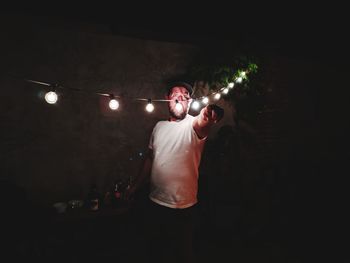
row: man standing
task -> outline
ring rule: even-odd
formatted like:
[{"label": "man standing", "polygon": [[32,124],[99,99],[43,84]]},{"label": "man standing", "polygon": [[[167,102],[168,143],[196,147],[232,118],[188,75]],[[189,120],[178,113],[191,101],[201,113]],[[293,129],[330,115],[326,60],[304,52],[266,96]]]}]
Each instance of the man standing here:
[{"label": "man standing", "polygon": [[151,237],[150,242],[151,262],[193,262],[192,243],[193,221],[193,215],[197,199],[199,166],[204,145],[212,125],[222,118],[223,110],[217,106],[209,105],[202,109],[199,115],[195,117],[188,114],[191,102],[192,87],[188,83],[180,82],[170,86],[167,94],[169,114],[168,120],[159,122],[155,125],[150,139],[148,152],[144,164],[133,185],[129,189],[128,196],[132,195],[140,186],[149,175],[150,183],[149,205],[147,209],[149,234]]}]

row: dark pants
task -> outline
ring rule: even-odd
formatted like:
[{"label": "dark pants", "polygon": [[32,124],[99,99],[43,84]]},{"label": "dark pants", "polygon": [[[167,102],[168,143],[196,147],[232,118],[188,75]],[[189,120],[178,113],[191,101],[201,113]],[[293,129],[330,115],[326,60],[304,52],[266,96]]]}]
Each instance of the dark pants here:
[{"label": "dark pants", "polygon": [[194,217],[195,215],[196,205],[185,209],[174,209],[159,205],[150,200],[147,205],[145,220],[145,231],[148,249],[149,262],[166,262],[168,263],[173,262],[180,263],[195,262],[193,251]]}]

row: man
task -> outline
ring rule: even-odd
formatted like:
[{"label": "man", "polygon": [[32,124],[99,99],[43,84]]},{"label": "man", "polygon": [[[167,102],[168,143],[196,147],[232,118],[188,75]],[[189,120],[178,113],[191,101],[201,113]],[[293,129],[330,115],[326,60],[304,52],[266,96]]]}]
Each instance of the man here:
[{"label": "man", "polygon": [[128,196],[132,195],[150,174],[150,205],[147,211],[149,222],[147,227],[151,236],[151,261],[170,262],[175,259],[175,262],[193,262],[192,245],[192,224],[194,209],[197,202],[198,178],[198,169],[204,145],[211,127],[223,117],[214,109],[219,109],[223,113],[222,109],[216,106],[210,105],[202,109],[199,115],[195,117],[188,114],[191,102],[192,87],[188,83],[179,82],[170,86],[167,94],[169,114],[168,120],[158,122],[153,129],[149,144],[149,150],[143,166],[133,185],[129,189]]}]

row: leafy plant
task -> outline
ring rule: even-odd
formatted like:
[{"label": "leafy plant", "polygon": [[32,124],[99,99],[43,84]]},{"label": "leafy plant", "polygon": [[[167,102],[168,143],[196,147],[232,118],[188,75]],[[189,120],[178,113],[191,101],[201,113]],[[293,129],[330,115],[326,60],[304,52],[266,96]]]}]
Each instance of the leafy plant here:
[{"label": "leafy plant", "polygon": [[264,92],[262,85],[259,85],[258,65],[255,59],[249,58],[246,56],[237,56],[232,58],[224,57],[203,57],[195,61],[190,67],[186,78],[193,83],[200,81],[205,82],[209,88],[209,92],[217,92],[230,85],[230,83],[234,83],[234,88],[231,89],[228,94],[222,96],[224,100],[228,101],[234,105],[238,114],[236,117],[240,119],[245,119],[253,123],[256,118],[257,112],[262,109]]}]

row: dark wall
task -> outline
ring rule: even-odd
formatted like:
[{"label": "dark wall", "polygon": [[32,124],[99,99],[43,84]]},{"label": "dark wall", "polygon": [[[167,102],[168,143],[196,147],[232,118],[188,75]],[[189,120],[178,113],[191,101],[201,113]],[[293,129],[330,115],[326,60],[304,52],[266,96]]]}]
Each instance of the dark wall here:
[{"label": "dark wall", "polygon": [[[239,127],[233,121],[234,108],[220,100],[220,104],[226,109],[225,120],[213,130],[204,153],[200,197],[212,205],[218,220],[217,224],[238,229],[248,235],[283,240],[282,244],[299,253],[312,254],[321,242],[319,236],[328,231],[325,225],[319,226],[324,214],[330,214],[331,208],[342,212],[345,205],[346,184],[338,183],[334,189],[327,182],[344,182],[347,175],[340,170],[347,165],[347,155],[336,156],[339,151],[346,150],[347,105],[345,71],[336,61],[322,61],[322,49],[319,54],[321,58],[309,57],[294,50],[287,54],[267,53],[261,54],[262,85],[268,91],[263,98],[265,106],[258,114],[255,123],[241,120]],[[2,129],[1,164],[1,178],[13,182],[26,192],[30,199],[47,204],[77,198],[84,198],[91,182],[96,182],[103,193],[118,176],[123,177],[136,174],[146,148],[151,130],[156,121],[167,117],[166,104],[158,103],[155,115],[147,115],[143,109],[144,104],[127,99],[123,100],[119,112],[109,112],[104,98],[88,93],[62,90],[58,105],[49,105],[43,101],[44,87],[2,74],[1,81],[1,119]],[[0,43],[1,58],[0,67],[1,73],[9,73],[22,77],[89,91],[104,91],[131,97],[154,98],[163,98],[163,88],[167,79],[182,75],[198,50],[195,46],[130,38],[113,35],[106,26],[66,20],[54,20],[22,16],[18,17],[3,17],[1,23],[2,39]],[[342,218],[342,224],[333,225],[340,233],[345,222]],[[324,213],[315,218],[317,207]]]},{"label": "dark wall", "polygon": [[[100,192],[104,193],[111,187],[114,180],[136,175],[143,158],[152,128],[158,120],[167,118],[167,105],[162,102],[155,103],[156,111],[150,115],[144,111],[145,103],[134,99],[143,98],[164,99],[166,85],[168,81],[184,74],[188,66],[198,52],[198,47],[186,44],[163,42],[114,35],[108,26],[96,23],[88,23],[77,20],[24,15],[2,17],[1,28],[2,32],[0,69],[3,74],[1,78],[1,99],[3,134],[3,146],[1,150],[1,178],[8,180],[25,190],[29,198],[36,202],[47,204],[74,199],[81,199],[85,197],[91,183],[96,183]],[[59,101],[54,105],[48,105],[43,98],[48,87],[23,80],[28,79],[54,84],[59,84],[68,89],[58,89]],[[108,107],[108,98],[93,94],[94,92],[111,93],[122,96],[120,108],[117,112],[112,112]],[[215,134],[220,127],[233,122],[232,110],[226,102],[220,101],[221,106],[227,108],[225,116],[221,123],[213,129],[211,134]],[[81,90],[76,91],[67,88]]]},{"label": "dark wall", "polygon": [[[1,72],[6,74],[1,77],[1,105],[3,132],[1,156],[1,177],[11,180],[28,191],[30,198],[45,203],[76,198],[84,198],[91,182],[96,182],[101,192],[106,191],[116,178],[135,174],[146,148],[151,130],[156,121],[167,116],[166,104],[157,102],[155,114],[147,114],[144,110],[145,104],[132,98],[164,98],[164,86],[167,80],[183,74],[195,50],[194,46],[121,37],[110,34],[107,28],[102,25],[85,24],[74,20],[61,20],[36,17],[10,16],[2,18],[1,29]],[[55,105],[48,104],[42,99],[47,87],[27,82],[20,78],[26,78],[51,83],[58,83],[67,88],[76,88],[87,92],[59,89],[59,102]],[[107,92],[125,96],[118,112],[111,112],[107,107],[108,100],[89,92],[95,91]],[[7,76],[7,73],[15,75],[18,79]]]}]

